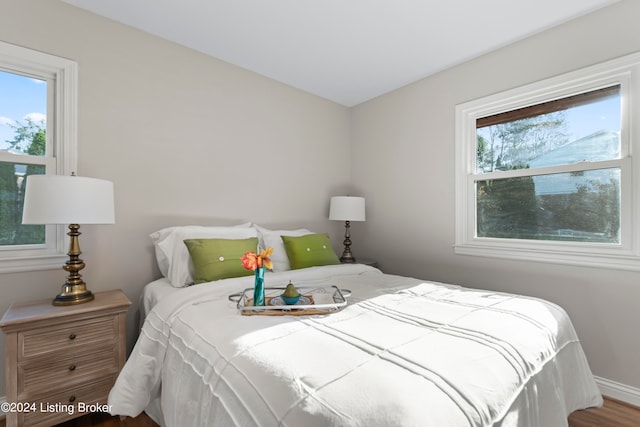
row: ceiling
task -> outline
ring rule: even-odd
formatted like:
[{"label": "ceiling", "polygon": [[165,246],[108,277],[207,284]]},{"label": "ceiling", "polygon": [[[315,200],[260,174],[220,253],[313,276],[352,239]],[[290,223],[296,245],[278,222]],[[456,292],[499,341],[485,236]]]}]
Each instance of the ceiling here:
[{"label": "ceiling", "polygon": [[618,1],[614,0],[107,0],[61,0],[70,4],[180,44],[300,89],[347,106],[352,106],[416,81],[442,70]]}]

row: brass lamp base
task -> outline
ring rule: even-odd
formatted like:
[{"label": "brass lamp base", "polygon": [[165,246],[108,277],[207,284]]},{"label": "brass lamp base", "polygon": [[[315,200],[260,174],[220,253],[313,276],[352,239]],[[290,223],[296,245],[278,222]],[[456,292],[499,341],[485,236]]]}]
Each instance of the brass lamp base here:
[{"label": "brass lamp base", "polygon": [[350,221],[345,221],[345,238],[343,242],[344,248],[343,254],[340,258],[340,263],[355,263],[356,261],[352,254],[350,247],[352,243],[350,239]]},{"label": "brass lamp base", "polygon": [[356,261],[354,257],[349,253],[343,252],[343,254],[339,259],[341,263],[355,263]]},{"label": "brass lamp base", "polygon": [[91,301],[94,299],[94,296],[90,290],[85,289],[84,291],[78,290],[66,290],[67,286],[63,284],[63,291],[54,298],[51,304],[58,306],[71,305],[83,303]]},{"label": "brass lamp base", "polygon": [[88,302],[94,299],[94,295],[87,288],[79,272],[85,267],[85,263],[78,257],[81,253],[78,240],[80,226],[77,224],[70,224],[68,235],[70,236],[69,259],[63,267],[65,271],[69,272],[66,283],[62,287],[61,293],[56,296],[51,304],[58,306],[63,305],[73,305]]}]

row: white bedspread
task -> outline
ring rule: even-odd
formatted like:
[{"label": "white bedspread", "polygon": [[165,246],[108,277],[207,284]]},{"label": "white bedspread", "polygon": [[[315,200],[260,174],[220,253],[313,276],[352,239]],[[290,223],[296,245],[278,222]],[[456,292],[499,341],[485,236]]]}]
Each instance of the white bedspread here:
[{"label": "white bedspread", "polygon": [[265,286],[282,286],[290,280],[299,285],[325,282],[353,290],[347,308],[335,314],[311,317],[277,316],[242,316],[227,296],[252,286],[252,276],[187,287],[161,300],[149,313],[136,346],[110,394],[112,414],[136,416],[146,408],[161,425],[172,426],[388,426],[499,426],[542,427],[567,426],[566,415],[578,409],[603,403],[570,320],[560,307],[538,299],[460,287],[383,274],[377,269],[361,265],[340,265],[269,274]]}]

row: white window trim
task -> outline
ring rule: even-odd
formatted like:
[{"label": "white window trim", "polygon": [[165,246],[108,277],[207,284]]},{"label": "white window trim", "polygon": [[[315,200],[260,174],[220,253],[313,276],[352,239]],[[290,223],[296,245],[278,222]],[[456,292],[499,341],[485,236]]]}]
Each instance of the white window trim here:
[{"label": "white window trim", "polygon": [[[637,117],[640,107],[640,52],[580,70],[461,104],[456,106],[456,163],[455,167],[456,215],[455,223],[456,229],[454,250],[457,254],[518,260],[634,270],[640,271],[640,227],[638,223],[640,212],[640,170],[639,159],[632,156],[632,152],[640,152],[640,119],[631,115],[632,110]],[[475,234],[476,215],[474,183],[475,166],[476,119],[487,116],[568,96],[618,83],[621,85],[622,160],[609,162],[622,168],[621,244],[617,245],[573,242],[559,242],[488,238],[478,238]]]},{"label": "white window trim", "polygon": [[[77,169],[77,62],[6,43],[0,41],[0,69],[55,81],[55,86],[49,85],[48,103],[48,112],[54,113],[47,117],[47,147],[53,147],[53,157],[47,158],[47,174],[69,175]],[[59,269],[66,258],[67,246],[66,227],[62,225],[47,225],[47,245],[27,245],[14,249],[0,250],[0,273],[53,269]]]}]

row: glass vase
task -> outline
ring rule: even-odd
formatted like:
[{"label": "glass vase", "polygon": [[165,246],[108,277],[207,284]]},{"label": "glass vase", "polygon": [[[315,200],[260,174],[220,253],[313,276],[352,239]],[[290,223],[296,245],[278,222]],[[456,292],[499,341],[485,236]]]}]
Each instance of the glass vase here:
[{"label": "glass vase", "polygon": [[259,267],[254,270],[255,276],[254,286],[253,305],[256,306],[265,306],[265,296],[264,281],[265,267]]}]

